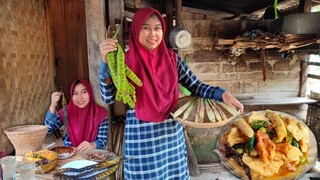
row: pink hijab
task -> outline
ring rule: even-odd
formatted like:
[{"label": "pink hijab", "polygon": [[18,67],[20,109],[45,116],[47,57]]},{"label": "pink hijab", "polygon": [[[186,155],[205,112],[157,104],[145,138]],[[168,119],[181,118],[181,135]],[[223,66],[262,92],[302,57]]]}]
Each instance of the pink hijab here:
[{"label": "pink hijab", "polygon": [[171,111],[173,110],[177,103],[178,99],[178,78],[176,54],[172,50],[167,48],[163,39],[158,47],[153,50],[148,50],[143,47],[139,41],[139,36],[141,28],[144,22],[153,14],[157,15],[157,16],[161,22],[163,31],[163,35],[165,35],[165,23],[160,13],[156,10],[149,7],[138,9],[134,16],[131,25],[131,32],[129,40],[129,50],[126,54],[126,63],[143,82],[143,87],[136,87],[136,92],[137,100],[135,106],[136,115],[138,119],[151,122],[160,122],[166,119]]},{"label": "pink hijab", "polygon": [[[69,102],[67,106],[68,116],[69,121],[68,124],[68,131],[72,145],[76,147],[84,141],[92,142],[95,141],[98,133],[98,128],[100,124],[107,116],[107,112],[104,108],[100,106],[95,103],[92,89],[90,84],[88,80],[84,79],[76,79],[72,84],[70,88],[70,98]],[[72,99],[73,91],[77,83],[81,83],[85,86],[90,98],[88,105],[84,108],[80,109],[73,103]],[[64,124],[63,112],[61,108],[58,112],[61,119]]]}]

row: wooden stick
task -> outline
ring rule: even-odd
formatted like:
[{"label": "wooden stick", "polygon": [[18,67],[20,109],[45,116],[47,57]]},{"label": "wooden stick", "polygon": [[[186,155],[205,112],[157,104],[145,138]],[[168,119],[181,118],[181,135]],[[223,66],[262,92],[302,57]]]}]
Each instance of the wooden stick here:
[{"label": "wooden stick", "polygon": [[200,174],[199,165],[195,155],[192,148],[189,137],[184,127],[184,133],[186,148],[187,152],[187,156],[188,166],[189,172],[191,176],[199,176]]}]

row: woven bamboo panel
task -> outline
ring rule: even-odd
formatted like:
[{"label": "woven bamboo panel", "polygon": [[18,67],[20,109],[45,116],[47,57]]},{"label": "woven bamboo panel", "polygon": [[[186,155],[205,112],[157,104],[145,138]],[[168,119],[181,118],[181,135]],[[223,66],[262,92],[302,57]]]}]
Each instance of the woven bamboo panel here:
[{"label": "woven bamboo panel", "polygon": [[3,132],[7,128],[19,125],[32,124],[43,124],[44,117],[50,101],[50,95],[54,88],[53,66],[48,57],[48,48],[45,10],[43,0],[37,1],[27,0],[25,1],[4,1],[0,7],[0,36],[0,97],[0,147],[1,151],[6,151],[10,153],[13,151],[13,147],[7,137]]},{"label": "woven bamboo panel", "polygon": [[318,148],[318,157],[320,157],[320,103],[315,103],[317,104],[311,104],[308,106],[308,110],[307,114],[306,123],[312,131],[314,134],[317,140]]}]

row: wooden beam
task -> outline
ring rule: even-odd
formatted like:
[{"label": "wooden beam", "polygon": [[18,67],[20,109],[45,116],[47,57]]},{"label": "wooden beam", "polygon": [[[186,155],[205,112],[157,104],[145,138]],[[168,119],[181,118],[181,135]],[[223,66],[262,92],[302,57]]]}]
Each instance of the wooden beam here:
[{"label": "wooden beam", "polygon": [[175,3],[175,21],[176,19],[175,25],[177,26],[181,26],[181,22],[182,6],[182,0],[176,0]]},{"label": "wooden beam", "polygon": [[300,0],[299,3],[299,12],[302,13],[307,12],[311,12],[312,4],[312,0]]},{"label": "wooden beam", "polygon": [[168,47],[169,45],[168,36],[170,31],[173,29],[173,23],[174,15],[173,17],[174,4],[175,6],[174,1],[170,0],[166,0],[165,3],[165,12],[166,10],[165,15],[166,13],[165,22],[167,27],[166,30],[165,40],[167,44]]},{"label": "wooden beam", "polygon": [[108,3],[108,7],[107,11],[109,19],[109,24],[106,25],[108,26],[110,25],[114,27],[115,24],[118,24],[119,20],[120,22],[120,26],[121,26],[118,37],[117,38],[120,44],[123,46],[123,38],[122,33],[123,35],[122,24],[122,19],[124,16],[124,4],[123,0],[108,0],[107,3]]},{"label": "wooden beam", "polygon": [[320,80],[320,76],[318,75],[310,74],[309,73],[308,78],[312,78]]},{"label": "wooden beam", "polygon": [[320,66],[320,62],[309,62],[309,65],[318,66]]}]

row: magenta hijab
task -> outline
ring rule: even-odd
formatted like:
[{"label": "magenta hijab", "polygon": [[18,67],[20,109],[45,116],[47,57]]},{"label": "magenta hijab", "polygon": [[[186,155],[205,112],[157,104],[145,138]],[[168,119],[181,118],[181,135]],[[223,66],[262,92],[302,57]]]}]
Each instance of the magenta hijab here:
[{"label": "magenta hijab", "polygon": [[[95,103],[92,89],[90,84],[88,80],[84,79],[77,79],[71,84],[70,91],[70,99],[68,105],[67,104],[68,118],[69,120],[67,130],[68,128],[68,132],[72,146],[76,147],[84,141],[92,142],[96,140],[98,133],[98,129],[100,124],[107,116],[107,111],[102,107]],[[75,87],[78,83],[82,83],[85,86],[90,99],[88,105],[84,108],[79,108],[72,102],[73,91]],[[60,109],[58,112],[61,119],[64,124],[63,109]]]},{"label": "magenta hijab", "polygon": [[142,87],[136,87],[136,92],[137,100],[135,105],[136,117],[141,120],[152,122],[160,122],[166,119],[177,104],[179,91],[178,88],[178,84],[177,57],[173,50],[167,48],[163,38],[157,49],[149,50],[143,47],[139,40],[140,31],[143,24],[152,14],[156,15],[162,24],[163,36],[165,35],[165,30],[166,28],[165,23],[160,13],[156,10],[147,6],[146,8],[142,8],[137,11],[134,16],[130,28],[131,32],[129,40],[129,50],[126,54],[126,63],[140,79],[144,82]]}]

